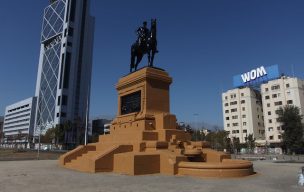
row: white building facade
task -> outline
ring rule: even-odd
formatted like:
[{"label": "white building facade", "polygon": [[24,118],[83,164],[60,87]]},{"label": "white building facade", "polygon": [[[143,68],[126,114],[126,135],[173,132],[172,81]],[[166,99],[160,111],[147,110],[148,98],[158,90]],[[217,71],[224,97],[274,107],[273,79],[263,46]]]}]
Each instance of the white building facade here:
[{"label": "white building facade", "polygon": [[[53,127],[58,124],[62,124],[68,121],[72,122],[76,121],[84,123],[88,110],[89,104],[91,80],[93,44],[94,28],[95,19],[89,14],[90,0],[52,0],[49,5],[45,8],[44,12],[41,39],[41,45],[36,87],[37,105],[35,125],[37,130],[41,129],[45,131],[49,128]],[[75,143],[80,134],[81,130],[71,130],[66,139],[66,143]]]},{"label": "white building facade", "polygon": [[246,137],[251,133],[255,139],[262,140],[265,138],[265,130],[263,120],[263,112],[262,105],[261,96],[259,92],[253,89],[248,87],[238,88],[230,90],[222,94],[222,100],[224,128],[225,131],[229,132],[229,137],[232,139],[239,139],[240,143],[246,143]]},{"label": "white building facade", "polygon": [[4,136],[6,137],[10,137],[15,136],[21,133],[25,135],[32,136],[33,134],[35,122],[36,101],[36,97],[33,97],[26,99],[13,104],[6,107],[5,109],[4,124],[3,128]]},{"label": "white building facade", "polygon": [[280,108],[288,105],[292,105],[296,106],[300,108],[300,112],[303,116],[304,104],[304,81],[298,78],[293,78],[284,76],[278,79],[273,80],[261,85],[261,91],[263,104],[265,125],[266,139],[267,143],[280,143],[282,140],[282,135],[283,131],[280,122],[278,122],[278,115],[277,113]]}]

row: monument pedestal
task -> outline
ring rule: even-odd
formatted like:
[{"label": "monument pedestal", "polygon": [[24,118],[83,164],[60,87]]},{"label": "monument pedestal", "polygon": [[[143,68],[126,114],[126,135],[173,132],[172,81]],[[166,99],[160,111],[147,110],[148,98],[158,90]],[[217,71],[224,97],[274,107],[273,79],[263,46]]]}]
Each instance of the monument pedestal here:
[{"label": "monument pedestal", "polygon": [[116,86],[118,93],[118,113],[116,117],[112,122],[109,135],[100,135],[99,142],[79,147],[61,156],[59,163],[63,166],[72,169],[89,172],[97,172],[108,171],[133,175],[160,173],[173,175],[177,174],[198,176],[205,177],[226,177],[243,176],[253,174],[252,162],[246,161],[236,161],[230,160],[230,155],[209,149],[207,142],[190,142],[191,136],[183,131],[178,129],[175,115],[170,114],[169,89],[172,79],[166,71],[156,68],[147,67],[121,78]]}]

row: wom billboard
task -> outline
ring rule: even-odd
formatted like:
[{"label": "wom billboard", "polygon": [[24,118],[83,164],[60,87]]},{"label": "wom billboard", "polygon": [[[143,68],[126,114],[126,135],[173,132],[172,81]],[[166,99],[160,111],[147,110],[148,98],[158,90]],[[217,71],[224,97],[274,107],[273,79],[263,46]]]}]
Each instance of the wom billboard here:
[{"label": "wom billboard", "polygon": [[271,65],[273,66],[266,67],[262,66],[242,74],[236,75],[233,78],[233,86],[236,87],[250,86],[250,85],[254,86],[268,81],[274,79],[278,78],[280,76],[278,68],[278,65]]}]

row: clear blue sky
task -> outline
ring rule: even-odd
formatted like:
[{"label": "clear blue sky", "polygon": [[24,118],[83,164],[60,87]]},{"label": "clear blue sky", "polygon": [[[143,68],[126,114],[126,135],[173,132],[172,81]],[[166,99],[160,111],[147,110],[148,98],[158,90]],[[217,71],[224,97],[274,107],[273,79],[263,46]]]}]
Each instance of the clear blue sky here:
[{"label": "clear blue sky", "polygon": [[[115,115],[117,110],[117,96],[114,86],[119,78],[129,72],[130,46],[136,38],[134,30],[144,21],[153,18],[158,18],[158,31],[159,53],[156,57],[155,65],[168,71],[173,78],[173,83],[171,87],[171,112],[177,115],[178,121],[196,121],[194,113],[198,114],[198,121],[222,126],[221,92],[231,88],[233,75],[239,74],[262,65],[266,66],[278,64],[281,72],[291,76],[293,66],[295,76],[304,78],[304,0],[298,0],[195,0],[156,0],[150,1],[140,0],[91,0],[91,14],[96,17],[91,102],[91,116],[106,115]],[[39,43],[42,21],[43,8],[48,4],[48,0],[12,0],[1,2],[0,11],[1,22],[0,27],[0,115],[4,113],[5,106],[34,95],[40,47]]]}]

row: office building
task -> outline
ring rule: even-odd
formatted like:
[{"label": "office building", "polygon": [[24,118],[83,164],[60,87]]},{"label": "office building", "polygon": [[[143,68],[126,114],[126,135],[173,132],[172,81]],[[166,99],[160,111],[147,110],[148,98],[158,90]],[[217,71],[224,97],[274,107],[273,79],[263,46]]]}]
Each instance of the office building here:
[{"label": "office building", "polygon": [[9,138],[17,137],[15,136],[19,134],[21,134],[25,136],[27,136],[27,138],[31,137],[33,135],[35,119],[36,103],[36,97],[32,97],[7,106],[5,109],[5,113],[3,130],[5,138],[7,138],[6,142],[9,142]]},{"label": "office building", "polygon": [[296,106],[300,108],[300,113],[304,115],[304,81],[297,78],[294,78],[282,76],[283,77],[273,80],[269,81],[261,85],[261,89],[263,105],[266,137],[267,142],[271,144],[280,143],[282,139],[282,135],[283,131],[280,122],[278,122],[278,110],[286,105],[292,105]]},{"label": "office building", "polygon": [[263,112],[262,105],[261,96],[259,92],[249,87],[245,87],[241,88],[236,88],[228,91],[222,94],[222,98],[224,123],[224,130],[229,132],[229,137],[235,139],[233,138],[239,139],[240,143],[246,143],[246,137],[251,134],[257,139],[261,140],[265,138],[264,132],[265,132],[263,121]]},{"label": "office building", "polygon": [[65,143],[75,144],[79,143],[77,139],[83,134],[84,127],[89,105],[91,78],[94,26],[94,17],[90,16],[89,12],[90,4],[90,0],[51,0],[49,5],[44,9],[43,22],[41,36],[41,44],[40,55],[35,95],[37,96],[36,125],[36,131],[41,129],[45,132],[48,129],[58,124],[62,124],[68,121],[81,123],[82,125],[66,133]]}]

